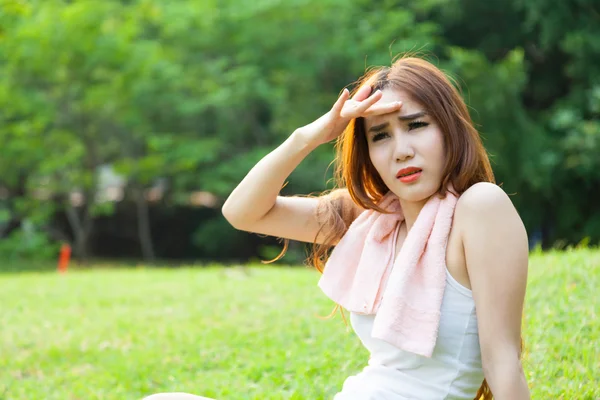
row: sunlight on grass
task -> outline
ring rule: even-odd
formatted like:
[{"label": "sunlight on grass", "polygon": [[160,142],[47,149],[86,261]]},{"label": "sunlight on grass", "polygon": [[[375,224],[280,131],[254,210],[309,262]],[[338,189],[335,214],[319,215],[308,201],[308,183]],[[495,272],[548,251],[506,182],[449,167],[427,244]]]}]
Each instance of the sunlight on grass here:
[{"label": "sunlight on grass", "polygon": [[[303,267],[211,268],[152,269],[144,268],[71,271],[64,277],[50,271],[0,275],[0,301],[3,305],[0,338],[0,399],[139,399],[145,395],[161,391],[185,391],[222,399],[328,399],[338,390],[346,376],[359,371],[366,362],[367,355],[356,337],[345,327],[340,318],[324,321],[317,317],[329,314],[333,306],[315,286],[319,275]],[[600,327],[597,321],[600,251],[583,249],[532,255],[531,259],[524,335],[526,343],[525,367],[534,399],[600,399],[599,352]]]}]

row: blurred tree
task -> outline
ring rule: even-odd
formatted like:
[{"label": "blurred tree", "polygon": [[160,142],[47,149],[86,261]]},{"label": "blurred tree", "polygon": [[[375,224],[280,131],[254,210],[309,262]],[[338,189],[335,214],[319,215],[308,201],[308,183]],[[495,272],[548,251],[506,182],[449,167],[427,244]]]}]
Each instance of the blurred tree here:
[{"label": "blurred tree", "polygon": [[[77,256],[85,258],[96,216],[112,214],[115,205],[99,194],[99,169],[109,166],[126,180],[126,200],[136,204],[137,238],[142,256],[149,261],[156,257],[148,198],[159,187],[162,207],[189,204],[190,193],[202,191],[224,198],[260,158],[284,140],[292,131],[325,113],[344,86],[349,86],[371,65],[389,65],[396,54],[408,51],[420,52],[457,78],[490,153],[498,180],[512,196],[531,234],[543,231],[548,246],[561,238],[575,243],[585,236],[600,240],[600,215],[593,200],[599,196],[600,81],[598,5],[592,0],[570,1],[556,5],[548,0],[522,1],[428,0],[416,3],[403,0],[366,1],[318,0],[197,1],[137,0],[126,1],[0,0],[0,143],[4,152],[0,160],[1,235],[20,235],[26,220],[57,241],[73,236]],[[321,146],[292,175],[283,193],[309,193],[326,189],[331,173],[332,146]],[[207,245],[216,235],[221,238],[234,231],[221,216],[195,222],[199,228],[186,241],[202,248],[213,257],[229,255],[231,248]],[[59,231],[49,222],[57,212],[67,213],[71,231]]]},{"label": "blurred tree", "polygon": [[[600,241],[600,216],[595,203],[600,194],[600,160],[597,156],[599,140],[600,45],[596,39],[600,34],[600,8],[596,1],[568,1],[558,4],[548,0],[525,1],[521,0],[480,2],[472,0],[463,0],[437,9],[432,16],[443,28],[443,35],[452,47],[448,56],[452,60],[450,68],[463,78],[468,89],[467,100],[477,109],[473,116],[480,123],[490,151],[496,160],[494,167],[497,176],[508,191],[516,193],[514,199],[531,233],[542,230],[547,246],[559,240],[577,242],[586,236]],[[509,69],[506,62],[510,53],[519,56],[518,64]],[[479,64],[465,59],[480,59]]]}]

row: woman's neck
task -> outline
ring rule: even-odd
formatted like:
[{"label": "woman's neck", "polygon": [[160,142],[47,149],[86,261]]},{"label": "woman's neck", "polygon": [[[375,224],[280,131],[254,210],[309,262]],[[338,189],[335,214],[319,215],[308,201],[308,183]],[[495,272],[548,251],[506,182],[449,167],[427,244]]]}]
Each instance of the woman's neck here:
[{"label": "woman's neck", "polygon": [[416,202],[399,199],[403,214],[404,214],[407,231],[410,231],[416,220],[420,212],[429,199],[429,198]]}]

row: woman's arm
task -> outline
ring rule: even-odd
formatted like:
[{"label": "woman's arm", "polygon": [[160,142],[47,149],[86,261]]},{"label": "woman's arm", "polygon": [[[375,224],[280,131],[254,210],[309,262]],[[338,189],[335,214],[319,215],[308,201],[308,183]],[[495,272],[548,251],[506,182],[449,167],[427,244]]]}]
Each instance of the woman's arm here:
[{"label": "woman's arm", "polygon": [[531,398],[520,358],[521,350],[521,326],[527,279],[528,259],[528,243],[526,231],[522,221],[509,198],[501,188],[496,185],[488,183],[479,183],[468,189],[459,199],[454,217],[460,220],[460,227],[468,272],[476,308],[484,373],[491,390],[496,400],[522,400]]},{"label": "woman's arm", "polygon": [[345,90],[329,112],[310,124],[295,131],[286,141],[256,164],[229,196],[222,208],[223,216],[237,229],[284,238],[309,242],[314,241],[320,226],[317,216],[318,199],[303,197],[284,197],[278,195],[286,179],[307,155],[318,146],[336,139],[344,130],[351,119],[361,116],[382,114],[397,111],[402,105],[397,103],[373,106],[381,97],[381,91],[371,95],[368,87],[356,93],[353,99],[349,100],[349,92]]},{"label": "woman's arm", "polygon": [[234,190],[230,195],[223,206],[222,211],[226,219],[237,229],[298,240],[309,241],[313,240],[318,227],[312,217],[316,208],[317,202],[316,198],[281,197],[279,193],[286,179],[300,163],[316,146],[306,142],[298,132],[294,132],[286,141],[258,162]]}]

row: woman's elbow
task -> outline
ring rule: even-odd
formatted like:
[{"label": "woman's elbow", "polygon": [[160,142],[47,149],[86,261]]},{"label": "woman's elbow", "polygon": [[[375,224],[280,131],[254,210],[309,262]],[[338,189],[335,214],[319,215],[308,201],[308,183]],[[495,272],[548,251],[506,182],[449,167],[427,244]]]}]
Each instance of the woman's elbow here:
[{"label": "woman's elbow", "polygon": [[227,221],[230,225],[236,229],[241,230],[240,226],[241,222],[241,219],[239,215],[235,210],[233,206],[227,200],[221,208],[221,212],[223,216]]}]

